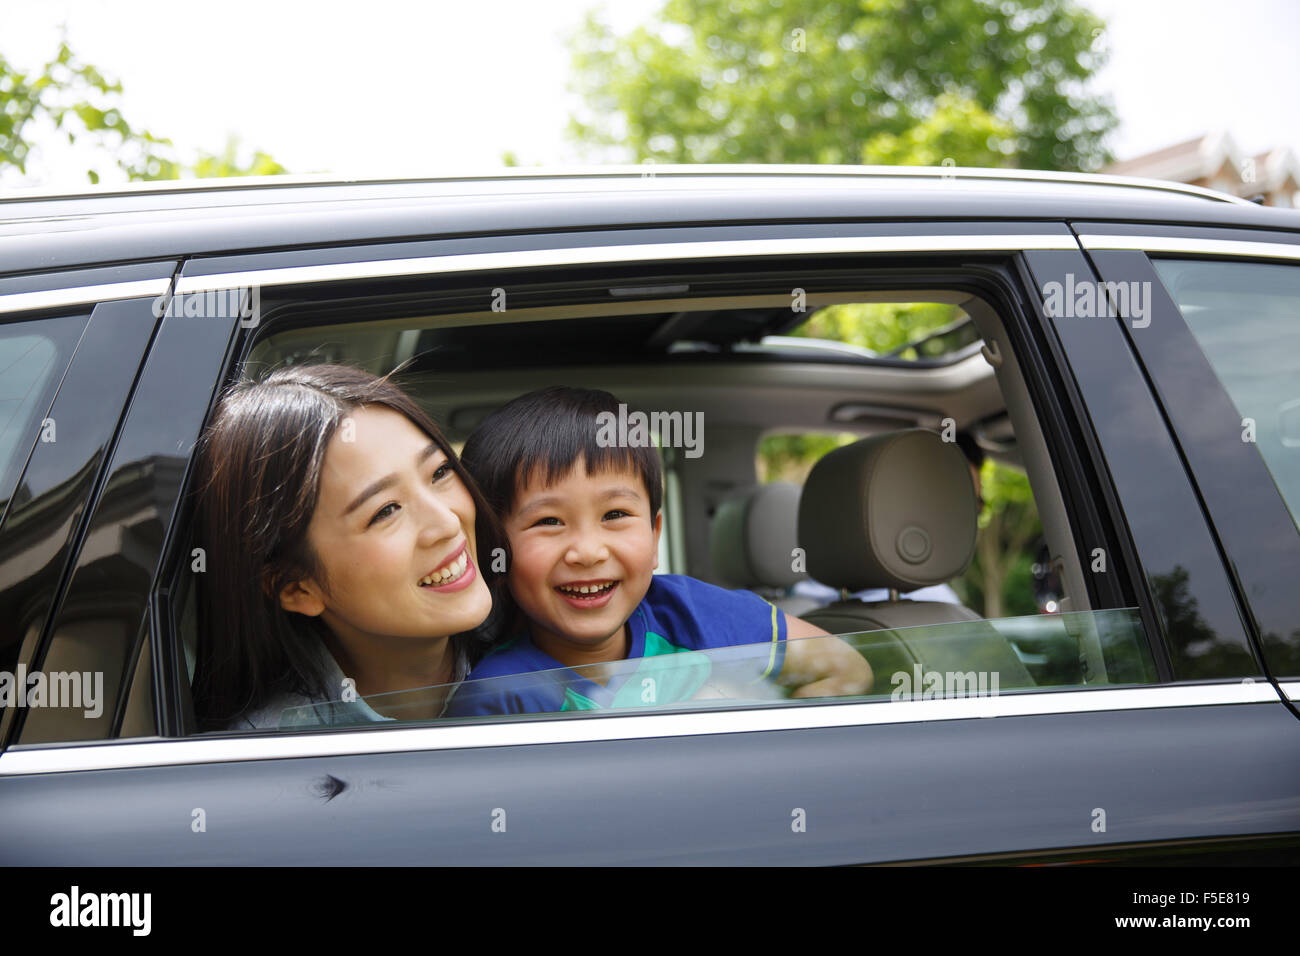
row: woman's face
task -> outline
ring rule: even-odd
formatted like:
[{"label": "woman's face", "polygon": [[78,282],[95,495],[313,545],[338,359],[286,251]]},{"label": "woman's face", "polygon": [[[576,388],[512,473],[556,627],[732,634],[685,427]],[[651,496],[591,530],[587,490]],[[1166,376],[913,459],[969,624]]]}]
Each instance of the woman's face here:
[{"label": "woman's face", "polygon": [[397,639],[446,636],[481,625],[491,609],[491,596],[477,565],[474,500],[440,448],[404,415],[382,406],[359,407],[341,422],[327,449],[323,463],[318,501],[306,537],[323,571],[323,582],[308,578],[281,592],[281,603],[287,610],[320,616],[344,645],[371,647]]}]

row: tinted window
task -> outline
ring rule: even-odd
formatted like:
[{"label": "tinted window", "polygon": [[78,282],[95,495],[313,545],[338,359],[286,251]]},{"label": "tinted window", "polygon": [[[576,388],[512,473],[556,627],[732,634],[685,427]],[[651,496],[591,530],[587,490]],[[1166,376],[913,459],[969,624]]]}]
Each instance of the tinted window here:
[{"label": "tinted window", "polygon": [[7,509],[8,502],[32,448],[38,440],[57,440],[57,432],[42,423],[77,340],[86,322],[86,316],[66,316],[56,318],[16,323],[0,326],[0,518]]},{"label": "tinted window", "polygon": [[1189,327],[1243,420],[1243,440],[1253,440],[1295,521],[1300,525],[1300,266],[1260,263],[1156,260],[1154,266],[1184,316]]}]

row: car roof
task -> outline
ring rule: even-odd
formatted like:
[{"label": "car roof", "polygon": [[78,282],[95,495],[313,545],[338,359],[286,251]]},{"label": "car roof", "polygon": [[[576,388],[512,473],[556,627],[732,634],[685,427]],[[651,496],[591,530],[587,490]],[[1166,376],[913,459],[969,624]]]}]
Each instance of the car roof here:
[{"label": "car roof", "polygon": [[120,261],[436,237],[612,228],[899,220],[1040,221],[1084,220],[1287,229],[1300,229],[1300,211],[1268,208],[1228,195],[1184,184],[1121,177],[1020,170],[947,167],[781,166],[678,166],[648,164],[570,169],[514,168],[484,173],[405,178],[273,177],[177,181],[86,188],[80,191],[0,191],[0,273]]}]

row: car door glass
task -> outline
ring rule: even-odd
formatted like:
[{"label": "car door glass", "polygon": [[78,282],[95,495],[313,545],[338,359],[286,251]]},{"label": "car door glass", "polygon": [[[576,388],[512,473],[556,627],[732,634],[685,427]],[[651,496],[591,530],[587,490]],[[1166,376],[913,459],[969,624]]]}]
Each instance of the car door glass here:
[{"label": "car door glass", "polygon": [[[607,389],[638,414],[693,415],[702,422],[697,443],[671,441],[658,569],[728,589],[739,587],[831,633],[876,636],[851,643],[877,674],[875,688],[860,697],[890,697],[892,675],[943,665],[941,672],[981,672],[1001,690],[1152,682],[1150,624],[1122,631],[1134,640],[1107,642],[1088,609],[1131,608],[1139,596],[1113,584],[1121,551],[1101,532],[1080,541],[1061,484],[1076,472],[1055,460],[1043,432],[1061,425],[1040,409],[1015,360],[1017,343],[1007,338],[1010,304],[944,288],[908,292],[871,288],[816,293],[807,303],[814,317],[841,306],[841,321],[804,329],[787,293],[762,286],[756,275],[739,298],[728,285],[699,301],[657,297],[570,308],[517,293],[510,311],[489,323],[455,301],[433,311],[424,295],[384,318],[349,306],[326,327],[314,319],[259,328],[244,361],[256,378],[280,367],[333,361],[384,374],[401,367],[401,383],[456,443],[505,402],[537,387],[558,384]],[[445,713],[436,694],[406,691],[378,699],[327,689],[311,701],[264,695],[242,727],[353,725],[390,718],[429,721]],[[814,494],[799,488],[758,506],[770,440],[818,430],[857,448],[831,482]],[[861,546],[889,550],[901,539],[919,560],[900,572],[905,589],[876,566],[822,575],[813,558],[862,522],[844,520],[845,507],[867,501],[883,515],[908,515],[909,526]],[[583,691],[569,676],[555,701],[520,712],[547,713],[598,706],[669,706],[658,690],[649,701]],[[183,591],[174,593],[185,666],[219,644],[201,610],[190,616]],[[865,318],[885,312],[895,317],[901,344],[859,345],[845,339]],[[865,498],[838,473],[883,474],[866,459],[889,454],[889,478]],[[277,292],[294,315],[315,315],[314,292]],[[600,686],[657,680],[632,663]],[[804,472],[828,459],[815,444],[793,449]],[[1030,623],[1007,637],[994,624],[1030,613]],[[824,593],[802,596],[791,578],[816,577]],[[815,501],[809,536],[800,531],[799,501]],[[780,686],[755,701],[803,700]],[[674,707],[696,700],[694,692],[668,694]],[[664,665],[676,680],[690,657]],[[487,686],[474,681],[461,687],[460,700]],[[927,392],[939,378],[946,382],[941,401]],[[748,702],[753,690],[713,696]],[[932,561],[911,545],[935,542]],[[202,594],[210,579],[195,575],[190,583]],[[913,471],[935,479],[925,484],[905,479]],[[209,700],[200,688],[195,707],[201,715]],[[749,495],[735,522],[732,504]]]},{"label": "car door glass", "polygon": [[1243,440],[1254,442],[1295,522],[1300,526],[1300,266],[1249,262],[1156,260],[1152,261],[1157,273],[1176,303],[1197,342],[1243,420]]},{"label": "car door glass", "polygon": [[1154,684],[1156,674],[1138,609],[1117,609],[925,625],[803,639],[669,652],[640,658],[572,668],[552,668],[363,697],[348,692],[336,699],[283,708],[277,722],[281,729],[372,724],[384,720],[419,721],[606,710],[683,711],[720,706],[824,703],[830,694],[797,697],[802,680],[786,662],[794,645],[809,658],[847,647],[867,660],[873,672],[872,686],[864,693],[836,696],[839,700],[892,701],[995,696],[1002,692]]},{"label": "car door glass", "polygon": [[57,432],[42,420],[80,333],[88,320],[82,315],[14,323],[0,327],[0,517],[2,517],[31,448],[40,440],[57,440]]}]

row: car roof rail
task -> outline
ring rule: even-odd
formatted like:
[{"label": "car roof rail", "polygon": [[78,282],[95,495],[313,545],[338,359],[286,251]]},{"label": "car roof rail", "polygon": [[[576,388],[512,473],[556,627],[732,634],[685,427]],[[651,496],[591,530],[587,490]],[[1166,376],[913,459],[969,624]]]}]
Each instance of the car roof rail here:
[{"label": "car roof rail", "polygon": [[927,178],[939,180],[1037,182],[1125,187],[1164,192],[1242,205],[1253,205],[1249,200],[1207,188],[1179,182],[1100,174],[1041,170],[947,166],[899,166],[780,164],[664,164],[650,162],[624,165],[507,167],[485,171],[464,169],[441,172],[426,170],[414,175],[364,176],[352,177],[334,174],[296,175],[153,181],[72,188],[10,188],[0,192],[0,202],[100,197],[144,193],[238,190],[333,185],[381,185],[386,184],[521,180],[534,179],[696,177],[828,176],[874,178]]}]

